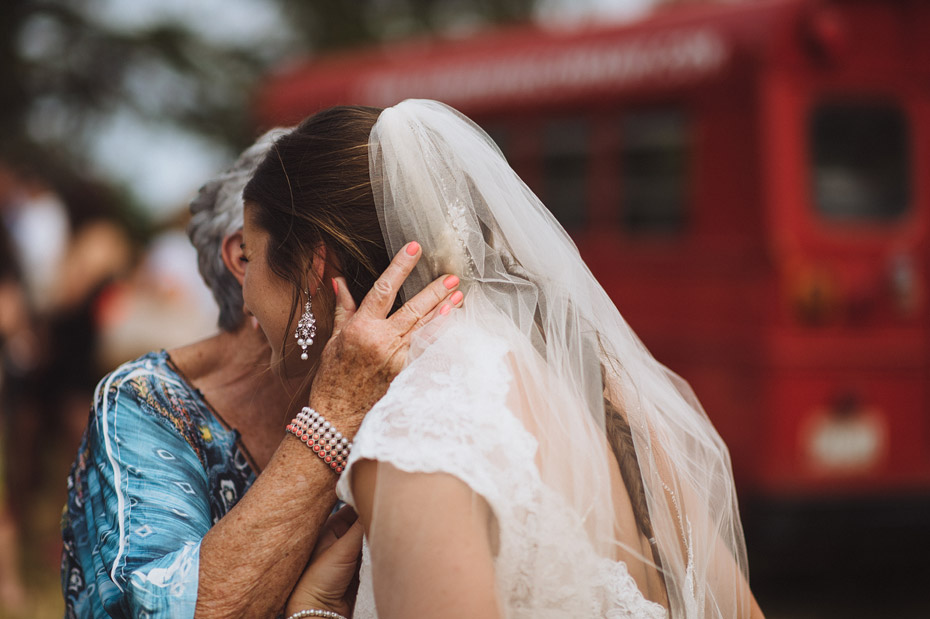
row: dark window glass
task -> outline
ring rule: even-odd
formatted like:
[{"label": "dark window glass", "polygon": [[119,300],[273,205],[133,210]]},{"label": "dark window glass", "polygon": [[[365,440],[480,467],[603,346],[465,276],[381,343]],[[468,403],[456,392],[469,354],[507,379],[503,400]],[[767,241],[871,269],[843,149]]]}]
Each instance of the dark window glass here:
[{"label": "dark window glass", "polygon": [[681,110],[652,110],[626,114],[622,120],[620,160],[621,170],[621,215],[624,227],[634,235],[666,235],[681,232],[686,224],[690,152],[688,134],[689,124]]},{"label": "dark window glass", "polygon": [[582,119],[556,119],[548,122],[543,128],[542,139],[542,185],[541,198],[553,214],[565,228],[570,230],[582,227],[586,220],[587,180],[589,153],[589,123]]},{"label": "dark window glass", "polygon": [[497,124],[485,126],[485,130],[488,135],[492,139],[508,160],[511,160],[510,146],[508,138],[508,132],[504,125]]},{"label": "dark window glass", "polygon": [[809,134],[812,163],[813,190],[815,206],[818,212],[831,220],[848,221],[892,220],[906,212],[910,201],[909,150],[907,120],[897,106],[886,103],[837,102],[822,104],[816,107],[810,119]]}]

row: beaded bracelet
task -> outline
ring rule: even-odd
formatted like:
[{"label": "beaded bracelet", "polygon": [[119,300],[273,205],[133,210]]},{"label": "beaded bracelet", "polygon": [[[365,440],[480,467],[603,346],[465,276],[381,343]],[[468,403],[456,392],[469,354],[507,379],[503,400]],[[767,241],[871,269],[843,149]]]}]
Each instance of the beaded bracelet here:
[{"label": "beaded bracelet", "polygon": [[332,426],[332,424],[316,411],[308,407],[304,407],[285,429],[297,437],[309,447],[333,470],[338,474],[343,471],[353,444]]},{"label": "beaded bracelet", "polygon": [[305,609],[297,612],[289,616],[287,619],[300,619],[308,617],[321,617],[331,619],[347,619],[342,615],[333,611],[314,609]]}]

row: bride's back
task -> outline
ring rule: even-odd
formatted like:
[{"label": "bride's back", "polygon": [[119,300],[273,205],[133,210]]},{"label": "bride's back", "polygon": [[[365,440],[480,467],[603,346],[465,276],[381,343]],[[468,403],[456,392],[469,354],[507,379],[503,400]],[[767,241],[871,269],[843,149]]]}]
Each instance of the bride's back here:
[{"label": "bride's back", "polygon": [[[577,414],[578,427],[570,431],[573,437],[567,436],[558,409],[567,406],[582,408],[585,404],[569,395],[571,391],[560,384],[560,378],[551,375],[538,355],[508,355],[507,362],[512,378],[507,397],[507,407],[537,441],[539,446],[533,461],[547,484],[561,486],[552,490],[571,496],[566,498],[576,505],[575,510],[586,505],[586,513],[575,514],[586,526],[586,532],[592,545],[604,558],[623,563],[645,598],[668,608],[668,598],[655,551],[646,534],[649,530],[648,516],[642,495],[642,480],[638,485],[626,481],[640,474],[638,467],[627,465],[631,470],[622,471],[615,452],[625,446],[610,444],[608,428],[599,425],[591,414]],[[579,449],[594,450],[602,456],[602,469],[595,471],[579,469],[580,460],[573,456]],[[609,538],[606,543],[603,516],[596,515],[596,505],[606,506],[614,516]],[[625,461],[635,463],[636,453],[625,453]],[[565,442],[554,443],[550,440],[554,436],[564,436]],[[605,400],[605,406],[614,407],[610,400]],[[634,495],[641,505],[634,507]],[[579,483],[579,477],[588,477],[584,482]],[[594,459],[584,459],[589,465]]]}]

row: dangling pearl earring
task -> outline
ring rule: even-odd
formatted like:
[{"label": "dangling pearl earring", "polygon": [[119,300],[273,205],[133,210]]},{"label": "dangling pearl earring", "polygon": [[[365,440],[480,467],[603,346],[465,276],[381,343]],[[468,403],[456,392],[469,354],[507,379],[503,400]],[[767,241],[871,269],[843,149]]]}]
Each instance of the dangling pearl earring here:
[{"label": "dangling pearl earring", "polygon": [[308,297],[298,323],[295,335],[298,345],[302,349],[301,360],[308,360],[307,348],[312,345],[316,334],[315,317],[312,312],[311,298],[308,290],[304,292]]}]

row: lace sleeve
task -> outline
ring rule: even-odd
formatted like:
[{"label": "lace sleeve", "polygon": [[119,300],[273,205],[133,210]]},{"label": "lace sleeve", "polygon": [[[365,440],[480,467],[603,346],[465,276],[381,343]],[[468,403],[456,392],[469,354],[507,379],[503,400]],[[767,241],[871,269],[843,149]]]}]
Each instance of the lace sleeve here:
[{"label": "lace sleeve", "polygon": [[514,498],[512,492],[519,492],[515,472],[531,466],[537,446],[536,440],[507,406],[507,398],[513,378],[505,346],[487,334],[469,333],[448,323],[443,331],[393,382],[387,393],[367,415],[356,437],[346,471],[336,488],[340,498],[354,505],[349,480],[353,464],[362,458],[389,463],[405,472],[446,473],[455,476],[487,501],[495,512],[503,497]]}]

